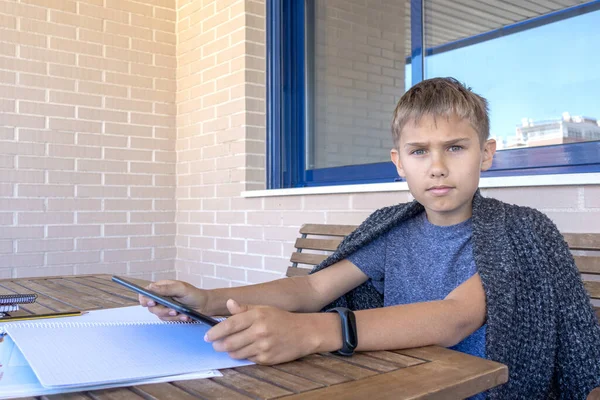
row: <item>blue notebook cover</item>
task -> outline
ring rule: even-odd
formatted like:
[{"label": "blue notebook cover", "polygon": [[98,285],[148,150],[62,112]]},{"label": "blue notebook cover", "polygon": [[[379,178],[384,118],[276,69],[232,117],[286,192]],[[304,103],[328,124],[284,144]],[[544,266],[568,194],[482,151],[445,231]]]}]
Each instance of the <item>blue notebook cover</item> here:
[{"label": "blue notebook cover", "polygon": [[89,315],[53,320],[5,323],[2,327],[16,345],[42,385],[47,388],[63,388],[112,384],[163,376],[183,374],[253,364],[246,360],[233,360],[227,354],[214,351],[211,344],[204,342],[203,337],[209,327],[198,323],[167,323],[159,320],[144,309],[140,311],[141,307],[129,307],[119,309],[103,310],[102,321]]}]

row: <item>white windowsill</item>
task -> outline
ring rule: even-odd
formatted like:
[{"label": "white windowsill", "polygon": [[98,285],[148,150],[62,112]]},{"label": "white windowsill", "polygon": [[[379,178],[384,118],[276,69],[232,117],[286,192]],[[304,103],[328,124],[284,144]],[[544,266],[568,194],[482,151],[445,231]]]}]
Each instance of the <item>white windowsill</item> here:
[{"label": "white windowsill", "polygon": [[[583,173],[577,174],[539,175],[481,178],[479,188],[517,187],[583,185],[589,185],[600,184],[600,173]],[[245,191],[241,193],[241,196],[246,198],[303,195],[328,194],[355,193],[382,192],[395,191],[408,191],[408,187],[406,182],[392,182],[390,183],[383,183],[348,185],[328,186],[267,190]]]}]

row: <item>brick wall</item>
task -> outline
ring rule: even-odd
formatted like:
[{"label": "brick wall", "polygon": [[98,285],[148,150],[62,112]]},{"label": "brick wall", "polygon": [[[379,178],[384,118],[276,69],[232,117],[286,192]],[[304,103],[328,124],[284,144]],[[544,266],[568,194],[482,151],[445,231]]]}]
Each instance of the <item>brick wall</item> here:
[{"label": "brick wall", "polygon": [[247,238],[246,201],[238,197],[243,190],[265,188],[265,1],[200,1],[178,0],[177,93],[177,234],[176,241],[178,253],[176,266],[179,278],[207,287],[227,285],[231,282],[245,282],[255,280],[254,273],[262,273],[244,260],[255,244]]},{"label": "brick wall", "polygon": [[123,0],[0,0],[0,278],[64,274],[103,273],[133,274],[149,278],[174,276],[175,155],[175,22],[175,0],[149,0],[142,2]]},{"label": "brick wall", "polygon": [[[268,281],[284,274],[301,223],[358,224],[376,208],[410,200],[408,192],[356,193],[255,198],[241,198],[241,191],[265,188],[265,0],[149,0],[142,2],[99,0],[49,2],[40,0],[0,1],[0,277],[85,273],[128,273],[151,279],[176,276],[207,288]],[[484,195],[539,208],[556,221],[560,229],[571,232],[600,232],[600,185],[486,189]],[[56,4],[58,8],[41,7],[47,3]]]}]

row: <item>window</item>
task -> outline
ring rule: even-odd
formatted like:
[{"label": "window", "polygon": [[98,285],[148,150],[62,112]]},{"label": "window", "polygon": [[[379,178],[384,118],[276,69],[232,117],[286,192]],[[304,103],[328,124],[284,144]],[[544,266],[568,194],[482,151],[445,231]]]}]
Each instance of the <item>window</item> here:
[{"label": "window", "polygon": [[407,88],[423,79],[438,76],[453,76],[466,83],[490,101],[491,135],[497,139],[500,150],[488,176],[600,171],[600,97],[600,77],[594,72],[600,63],[600,53],[594,50],[600,39],[600,1],[500,1],[488,2],[432,0],[287,0],[268,2],[268,186],[274,188],[393,181],[399,177],[389,159],[391,118],[396,102]]}]

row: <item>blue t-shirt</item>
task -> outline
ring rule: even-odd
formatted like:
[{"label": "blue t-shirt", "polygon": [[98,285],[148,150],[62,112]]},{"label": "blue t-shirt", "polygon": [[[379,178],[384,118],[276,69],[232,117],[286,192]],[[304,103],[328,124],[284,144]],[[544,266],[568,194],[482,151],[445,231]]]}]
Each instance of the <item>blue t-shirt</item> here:
[{"label": "blue t-shirt", "polygon": [[[384,296],[384,306],[390,306],[429,301],[442,300],[453,290],[477,272],[472,251],[472,230],[471,219],[452,226],[437,226],[430,223],[424,213],[401,224],[349,256],[348,260],[358,267],[371,279],[374,286]],[[456,345],[452,349],[480,357],[485,357],[485,325]]]}]

